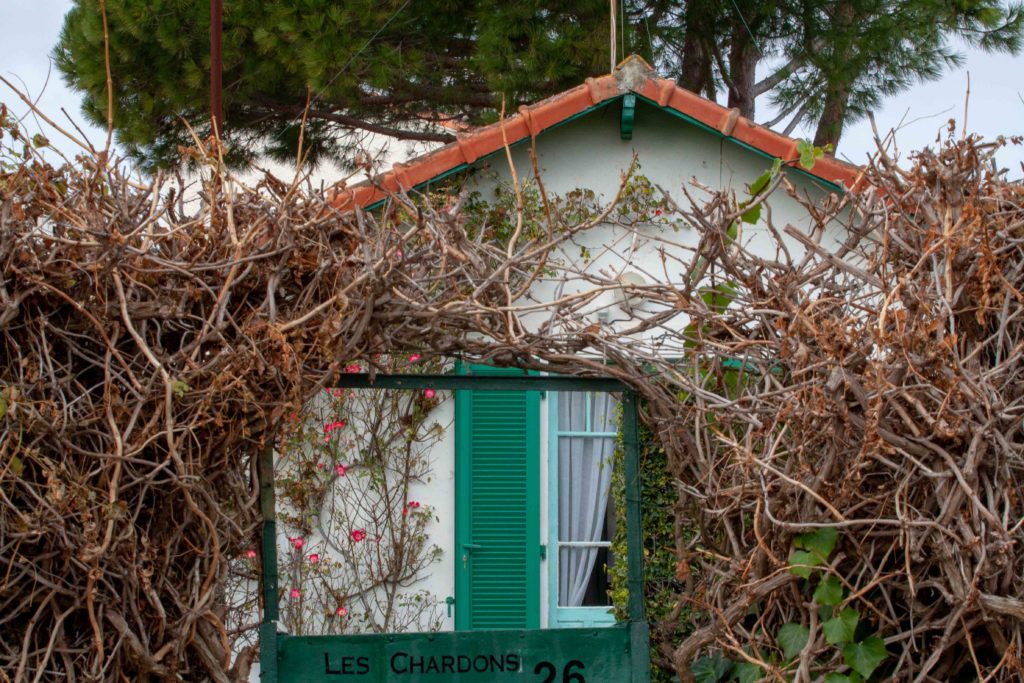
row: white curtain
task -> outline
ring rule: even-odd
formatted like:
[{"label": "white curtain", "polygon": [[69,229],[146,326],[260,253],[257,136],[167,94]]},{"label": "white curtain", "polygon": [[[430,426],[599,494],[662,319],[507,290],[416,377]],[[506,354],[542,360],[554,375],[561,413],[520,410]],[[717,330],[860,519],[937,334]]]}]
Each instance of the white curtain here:
[{"label": "white curtain", "polygon": [[[605,522],[611,480],[614,437],[562,436],[558,444],[558,493],[559,541],[600,542]],[[615,432],[615,403],[613,397],[606,393],[590,394],[590,427],[587,431],[587,404],[585,392],[564,392],[559,394],[559,432]],[[598,547],[570,547],[559,550],[559,604],[563,606],[581,606],[598,554]]]}]

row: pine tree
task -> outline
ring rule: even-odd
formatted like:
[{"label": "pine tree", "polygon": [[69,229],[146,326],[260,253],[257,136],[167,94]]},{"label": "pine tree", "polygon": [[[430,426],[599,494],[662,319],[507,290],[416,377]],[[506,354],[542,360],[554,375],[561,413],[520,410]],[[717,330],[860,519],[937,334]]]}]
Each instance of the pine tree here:
[{"label": "pine tree", "polygon": [[[447,0],[232,0],[224,3],[224,100],[225,132],[236,163],[261,154],[293,159],[303,110],[310,104],[304,143],[312,158],[342,158],[361,133],[376,132],[402,139],[446,142],[454,136],[429,123],[459,118],[475,124],[495,119],[503,96],[509,108],[567,89],[604,67],[606,38],[599,0],[505,3],[489,0],[472,3]],[[209,3],[180,0],[106,0],[114,92],[114,120],[119,143],[151,167],[175,161],[179,146],[192,144],[187,120],[200,136],[208,135]],[[107,105],[102,23],[98,0],[77,0],[65,20],[56,54],[57,64],[69,84],[84,94],[83,108],[89,118],[105,126]]]},{"label": "pine tree", "polygon": [[[446,142],[454,136],[433,123],[455,119],[474,124],[495,120],[503,101],[507,110],[563,90],[608,69],[608,0],[519,1],[479,0],[231,0],[224,5],[224,110],[229,147],[236,162],[262,155],[294,159],[303,112],[309,105],[304,145],[312,160],[346,158],[363,133],[376,132],[403,139]],[[635,50],[689,90],[724,101],[754,119],[757,99],[769,96],[780,113],[769,125],[784,124],[783,133],[806,121],[817,126],[815,143],[837,145],[844,126],[920,80],[934,80],[964,59],[954,40],[987,50],[1019,52],[1024,28],[1022,7],[993,0],[855,0],[851,2],[826,0],[621,0],[625,51]],[[190,121],[200,136],[208,135],[209,8],[203,0],[107,0],[114,88],[114,120],[119,142],[151,167],[176,161],[179,146],[191,144]],[[107,100],[100,0],[74,0],[56,49],[57,64],[68,82],[84,94],[84,111],[95,121],[105,125]],[[754,74],[763,66],[774,67],[759,81]]]}]

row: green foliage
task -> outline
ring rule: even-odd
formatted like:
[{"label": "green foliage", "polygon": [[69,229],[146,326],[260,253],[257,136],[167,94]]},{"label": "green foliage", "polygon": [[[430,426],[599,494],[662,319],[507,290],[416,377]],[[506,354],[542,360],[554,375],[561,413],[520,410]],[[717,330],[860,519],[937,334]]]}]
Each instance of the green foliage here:
[{"label": "green foliage", "polygon": [[696,659],[691,668],[696,683],[717,683],[718,681],[727,680],[729,676],[734,670],[734,663],[730,660],[723,657],[719,652],[712,655]]},{"label": "green foliage", "polygon": [[736,665],[735,670],[738,683],[753,683],[764,677],[764,670],[759,666],[750,662],[745,661]]},{"label": "green foliage", "polygon": [[843,658],[845,663],[862,676],[869,677],[888,655],[884,641],[876,636],[869,636],[860,642],[850,643],[843,647]]},{"label": "green foliage", "polygon": [[[802,139],[797,142],[796,150],[799,155],[799,163],[805,169],[809,170],[813,169],[816,161],[824,156],[826,149],[822,147],[815,146],[805,140]],[[831,150],[831,145],[826,146]]]},{"label": "green foliage", "polygon": [[[230,160],[241,162],[260,154],[294,159],[303,105],[311,103],[304,144],[311,161],[346,158],[356,141],[345,133],[369,127],[406,138],[439,141],[453,137],[423,124],[425,111],[439,120],[460,119],[476,124],[495,120],[503,97],[508,109],[564,90],[607,70],[607,4],[591,0],[504,3],[488,0],[467,3],[379,0],[276,2],[269,0],[234,0],[224,6],[223,62],[224,108]],[[690,90],[714,97],[729,82],[728,103],[752,119],[758,84],[753,76],[759,64],[783,64],[767,92],[781,112],[818,125],[816,144],[837,143],[845,121],[854,120],[919,80],[933,80],[964,60],[951,39],[987,50],[1018,52],[1024,23],[1019,7],[992,0],[952,3],[923,0],[893,4],[860,1],[784,3],[641,0],[626,5],[620,29],[624,55],[636,51]],[[171,0],[120,0],[107,3],[115,124],[120,143],[152,167],[178,160],[178,147],[193,144],[183,119],[208,135],[209,4]],[[76,0],[65,19],[55,58],[66,81],[84,96],[83,108],[91,120],[105,126],[107,105],[103,30],[98,0]],[[713,64],[712,53],[725,57]]]},{"label": "green foliage", "polygon": [[814,555],[822,561],[826,561],[833,551],[835,547],[838,537],[838,531],[833,527],[821,527],[814,531],[799,535],[794,538],[793,543],[794,547],[808,551]]},{"label": "green foliage", "polygon": [[796,657],[806,645],[809,639],[810,634],[809,629],[799,624],[793,623],[788,623],[781,626],[777,635],[777,640],[786,659],[790,659]]},{"label": "green foliage", "polygon": [[[494,120],[503,95],[510,107],[562,91],[607,68],[607,25],[593,1],[500,3],[489,0],[467,3],[378,0],[277,2],[270,0],[234,0],[224,3],[223,74],[226,130],[234,159],[240,161],[262,153],[294,159],[302,111],[308,96],[312,105],[304,143],[315,159],[340,158],[349,151],[339,133],[373,123],[409,136],[440,140],[452,137],[422,125],[423,112],[480,123]],[[176,161],[178,146],[193,144],[182,119],[196,126],[200,136],[208,134],[209,3],[174,0],[120,0],[106,3],[114,90],[114,119],[119,142],[152,165]],[[55,56],[66,81],[84,95],[84,108],[90,119],[105,127],[107,102],[102,20],[98,0],[76,0],[66,17]]]},{"label": "green foliage", "polygon": [[822,627],[827,641],[830,645],[837,645],[852,642],[859,620],[859,612],[851,608],[845,608],[836,616],[824,622]]},{"label": "green foliage", "polygon": [[823,606],[828,606],[833,607],[841,603],[843,595],[843,588],[840,580],[836,577],[831,575],[826,577],[820,582],[813,595],[815,602]]},{"label": "green foliage", "polygon": [[[842,662],[852,671],[844,672],[817,672],[817,677],[824,673],[825,683],[859,683],[872,676],[888,656],[884,641],[876,635],[868,633],[858,639],[857,634],[866,630],[859,611],[851,606],[842,607],[847,598],[843,583],[838,576],[828,573],[828,564],[840,538],[835,527],[820,527],[814,531],[794,536],[789,571],[805,580],[805,590],[813,589],[813,598],[822,616],[821,628],[827,644],[836,648],[829,657],[818,651],[812,655],[822,669],[827,661],[835,661],[841,654]],[[749,683],[763,675],[763,669],[749,661],[736,662],[724,658],[720,652],[714,652],[695,661],[691,669],[698,680],[721,682],[737,680],[741,683]],[[773,640],[782,657],[781,669],[787,681],[791,680],[797,657],[809,643],[812,636],[810,629],[802,624],[791,622],[780,626]],[[774,666],[779,661],[774,653],[763,656],[759,653],[757,658]]]},{"label": "green foliage", "polygon": [[[649,428],[641,424],[638,430],[642,511],[642,532],[644,547],[645,606],[648,622],[662,623],[687,591],[687,581],[691,568],[689,564],[679,561],[675,551],[675,519],[672,512],[677,499],[669,470],[666,453],[658,444]],[[620,560],[608,569],[611,588],[610,594],[617,618],[625,619],[628,615],[627,553],[626,524],[618,524],[612,542],[611,553]],[[690,607],[684,605],[678,618],[676,629],[671,633],[663,633],[660,629],[652,632],[652,639],[664,638],[666,643],[678,643],[695,628],[690,616]],[[615,509],[625,510],[623,452],[620,443],[616,449],[612,490]],[[677,679],[672,671],[654,666],[652,670],[652,683],[669,683]],[[684,534],[692,536],[697,530],[684,529]],[[652,643],[652,650],[656,650],[660,639]]]}]

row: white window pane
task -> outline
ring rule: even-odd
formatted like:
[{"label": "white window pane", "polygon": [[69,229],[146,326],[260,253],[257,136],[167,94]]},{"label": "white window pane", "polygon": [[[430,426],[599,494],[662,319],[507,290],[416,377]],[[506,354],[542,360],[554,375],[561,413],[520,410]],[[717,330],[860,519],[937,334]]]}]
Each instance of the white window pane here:
[{"label": "white window pane", "polygon": [[608,595],[609,584],[607,573],[609,567],[613,565],[613,558],[609,548],[592,548],[564,547],[559,549],[559,584],[558,605],[565,607],[605,606],[612,604]]}]

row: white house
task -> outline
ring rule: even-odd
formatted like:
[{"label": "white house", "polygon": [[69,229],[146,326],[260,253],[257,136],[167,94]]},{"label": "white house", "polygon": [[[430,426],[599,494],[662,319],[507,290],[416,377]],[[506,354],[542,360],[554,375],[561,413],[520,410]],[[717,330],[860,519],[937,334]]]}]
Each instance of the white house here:
[{"label": "white house", "polygon": [[[431,538],[445,553],[422,584],[442,607],[444,629],[546,628],[610,624],[604,567],[609,561],[607,547],[616,519],[608,503],[611,453],[615,435],[614,402],[605,394],[467,392],[443,406],[436,419],[453,426],[432,453],[435,478],[416,496],[429,501],[438,520],[430,526]],[[546,191],[559,195],[586,187],[607,200],[616,193],[621,176],[637,158],[645,176],[671,194],[694,185],[733,190],[740,194],[779,157],[785,162],[784,172],[798,193],[815,201],[843,192],[857,182],[859,170],[829,157],[819,159],[809,172],[796,165],[798,141],[756,125],[738,114],[655,76],[647,64],[633,56],[609,74],[528,107],[501,122],[460,136],[458,141],[405,164],[398,164],[371,184],[342,189],[334,199],[339,208],[376,206],[394,191],[415,193],[457,173],[486,200],[495,187],[511,178],[505,147],[507,143],[520,178],[532,176],[529,152],[534,144]],[[653,224],[643,240],[617,233],[613,226],[581,236],[587,255],[577,267],[606,270],[635,282],[671,279],[658,255],[661,232],[672,228]],[[782,192],[770,198],[774,224],[809,225],[805,209]],[[533,294],[542,299],[590,287],[584,278],[573,283],[539,282]],[[770,244],[763,230],[754,224],[740,238],[748,245]],[[607,292],[600,307],[606,323],[615,324],[615,294]],[[673,233],[674,244],[695,246],[700,236],[684,227]],[[448,617],[445,599],[454,599],[455,610]],[[839,225],[830,240],[842,235]]]}]

